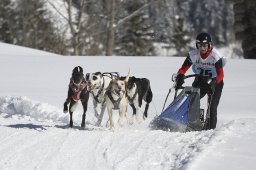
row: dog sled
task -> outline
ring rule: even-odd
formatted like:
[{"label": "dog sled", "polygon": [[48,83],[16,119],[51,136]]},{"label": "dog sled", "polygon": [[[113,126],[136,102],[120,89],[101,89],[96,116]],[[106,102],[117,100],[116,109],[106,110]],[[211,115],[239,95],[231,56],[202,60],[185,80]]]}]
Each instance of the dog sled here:
[{"label": "dog sled", "polygon": [[[149,125],[151,129],[158,129],[162,130],[179,132],[196,131],[200,131],[206,129],[207,124],[206,120],[209,120],[210,110],[208,107],[206,115],[204,115],[204,110],[200,108],[200,88],[195,88],[191,86],[181,87],[182,91],[178,94],[179,89],[175,90],[174,99],[168,107],[164,109],[167,99],[170,93],[175,87],[176,83],[175,82],[175,75],[173,75],[172,80],[174,83],[173,87],[169,89],[169,92],[166,97],[162,112],[159,116],[157,116],[151,121]],[[195,74],[191,75],[185,76],[185,79],[196,76]],[[207,100],[210,102],[212,100]],[[207,106],[209,107],[209,102]]]}]

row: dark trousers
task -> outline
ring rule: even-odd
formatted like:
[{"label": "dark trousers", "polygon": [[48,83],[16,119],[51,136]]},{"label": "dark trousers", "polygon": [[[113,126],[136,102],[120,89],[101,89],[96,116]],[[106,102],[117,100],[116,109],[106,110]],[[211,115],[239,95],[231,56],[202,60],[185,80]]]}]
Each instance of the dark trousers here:
[{"label": "dark trousers", "polygon": [[210,105],[210,107],[208,109],[210,108],[210,120],[207,120],[209,124],[208,129],[214,129],[216,128],[217,120],[217,107],[218,107],[222,92],[223,86],[224,86],[224,82],[222,81],[218,84],[216,84],[215,89],[214,87],[213,91],[209,91],[209,88],[206,87],[208,87],[205,83],[207,82],[203,82],[195,80],[192,86],[195,87],[200,88],[200,98],[203,98],[207,93],[208,97],[208,102]]}]

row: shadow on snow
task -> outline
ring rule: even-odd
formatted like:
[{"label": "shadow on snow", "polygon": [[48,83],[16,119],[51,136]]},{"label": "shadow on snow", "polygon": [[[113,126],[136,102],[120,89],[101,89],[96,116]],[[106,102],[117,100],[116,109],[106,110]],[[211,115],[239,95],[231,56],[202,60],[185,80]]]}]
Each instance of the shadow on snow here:
[{"label": "shadow on snow", "polygon": [[29,123],[25,124],[19,124],[7,125],[7,127],[15,128],[18,129],[22,128],[23,129],[28,129],[40,131],[46,130],[46,128],[42,125],[37,125]]}]

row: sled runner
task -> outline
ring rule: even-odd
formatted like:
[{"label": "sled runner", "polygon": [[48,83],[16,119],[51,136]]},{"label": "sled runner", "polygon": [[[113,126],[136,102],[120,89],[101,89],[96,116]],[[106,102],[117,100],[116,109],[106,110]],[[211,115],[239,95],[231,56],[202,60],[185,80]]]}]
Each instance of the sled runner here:
[{"label": "sled runner", "polygon": [[[158,116],[157,116],[151,121],[149,126],[153,129],[159,129],[164,130],[181,132],[192,131],[199,131],[205,129],[207,117],[209,119],[210,112],[209,108],[207,109],[206,118],[204,118],[204,110],[200,108],[200,90],[199,88],[195,88],[191,86],[181,87],[182,91],[177,95],[179,89],[175,90],[175,95],[174,99],[168,107],[164,110],[165,104],[170,93],[172,89],[175,89],[175,82],[173,86],[169,91],[169,93],[168,93],[164,104],[162,113]],[[185,76],[185,79],[190,77],[194,77],[197,75],[187,75],[189,76]],[[208,106],[210,105],[211,99],[209,99],[208,102]],[[174,75],[172,79],[174,82],[175,80]]]}]

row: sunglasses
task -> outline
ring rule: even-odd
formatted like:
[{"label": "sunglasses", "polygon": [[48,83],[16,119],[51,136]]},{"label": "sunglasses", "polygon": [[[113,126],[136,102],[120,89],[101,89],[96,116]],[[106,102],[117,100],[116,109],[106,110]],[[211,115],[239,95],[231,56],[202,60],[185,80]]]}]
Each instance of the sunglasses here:
[{"label": "sunglasses", "polygon": [[208,43],[197,43],[197,45],[200,49],[200,47],[204,47],[204,48],[208,47]]}]

